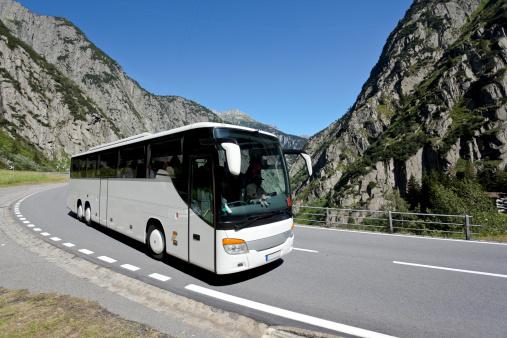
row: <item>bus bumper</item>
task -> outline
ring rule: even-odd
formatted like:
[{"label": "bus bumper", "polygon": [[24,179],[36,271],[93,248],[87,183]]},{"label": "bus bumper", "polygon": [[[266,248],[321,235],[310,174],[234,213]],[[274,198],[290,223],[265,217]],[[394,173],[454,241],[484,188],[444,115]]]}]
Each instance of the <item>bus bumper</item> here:
[{"label": "bus bumper", "polygon": [[236,255],[228,255],[225,251],[220,254],[227,255],[227,259],[221,260],[223,264],[218,264],[217,269],[217,274],[228,274],[247,270],[264,265],[277,260],[283,257],[292,251],[294,239],[294,233],[292,233],[285,242],[280,245],[261,251],[249,250],[248,253]]}]

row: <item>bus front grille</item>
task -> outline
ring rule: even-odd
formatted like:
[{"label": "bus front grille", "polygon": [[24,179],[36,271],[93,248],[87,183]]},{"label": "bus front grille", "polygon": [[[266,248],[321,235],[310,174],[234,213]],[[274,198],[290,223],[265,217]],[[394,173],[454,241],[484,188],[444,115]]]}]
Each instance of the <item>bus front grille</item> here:
[{"label": "bus front grille", "polygon": [[291,230],[269,237],[255,240],[247,242],[248,249],[251,250],[260,251],[267,250],[274,247],[278,246],[282,244],[289,238],[291,234]]}]

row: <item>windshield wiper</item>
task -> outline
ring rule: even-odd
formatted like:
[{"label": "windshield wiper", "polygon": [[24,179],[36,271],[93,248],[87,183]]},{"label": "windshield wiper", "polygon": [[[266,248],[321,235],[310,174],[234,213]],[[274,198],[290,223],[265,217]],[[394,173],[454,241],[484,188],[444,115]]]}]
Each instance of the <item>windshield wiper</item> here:
[{"label": "windshield wiper", "polygon": [[264,214],[257,216],[250,216],[248,217],[246,222],[240,225],[235,225],[234,227],[236,231],[247,227],[259,220],[269,218],[275,215],[286,213],[287,212],[282,210],[279,210],[275,211]]}]

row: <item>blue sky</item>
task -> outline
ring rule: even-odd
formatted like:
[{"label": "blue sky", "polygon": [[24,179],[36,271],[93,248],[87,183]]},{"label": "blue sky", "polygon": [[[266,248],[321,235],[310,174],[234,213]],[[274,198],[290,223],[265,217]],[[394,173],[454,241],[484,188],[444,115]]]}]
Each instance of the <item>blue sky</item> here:
[{"label": "blue sky", "polygon": [[230,0],[196,1],[192,0],[170,1],[117,1],[20,0],[22,4],[39,14],[65,17],[74,23],[100,48],[117,61],[127,73],[149,91],[161,95],[178,95],[192,99],[212,109],[221,111],[236,107],[258,120],[294,134],[313,135],[341,116],[352,105],[375,63],[388,36],[410,5],[410,0],[366,1],[326,0],[260,0],[252,1]]}]

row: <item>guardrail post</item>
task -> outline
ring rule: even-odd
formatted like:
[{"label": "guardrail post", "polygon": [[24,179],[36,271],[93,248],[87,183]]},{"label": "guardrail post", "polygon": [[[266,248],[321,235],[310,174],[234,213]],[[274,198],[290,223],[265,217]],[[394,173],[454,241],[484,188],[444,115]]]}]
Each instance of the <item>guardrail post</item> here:
[{"label": "guardrail post", "polygon": [[326,208],[326,218],[325,223],[326,227],[330,227],[330,212],[329,208]]},{"label": "guardrail post", "polygon": [[393,223],[392,212],[390,211],[388,211],[389,227],[390,233],[393,233]]},{"label": "guardrail post", "polygon": [[465,215],[464,220],[464,228],[465,238],[466,240],[470,240],[471,239],[470,222],[470,217],[469,215]]}]

